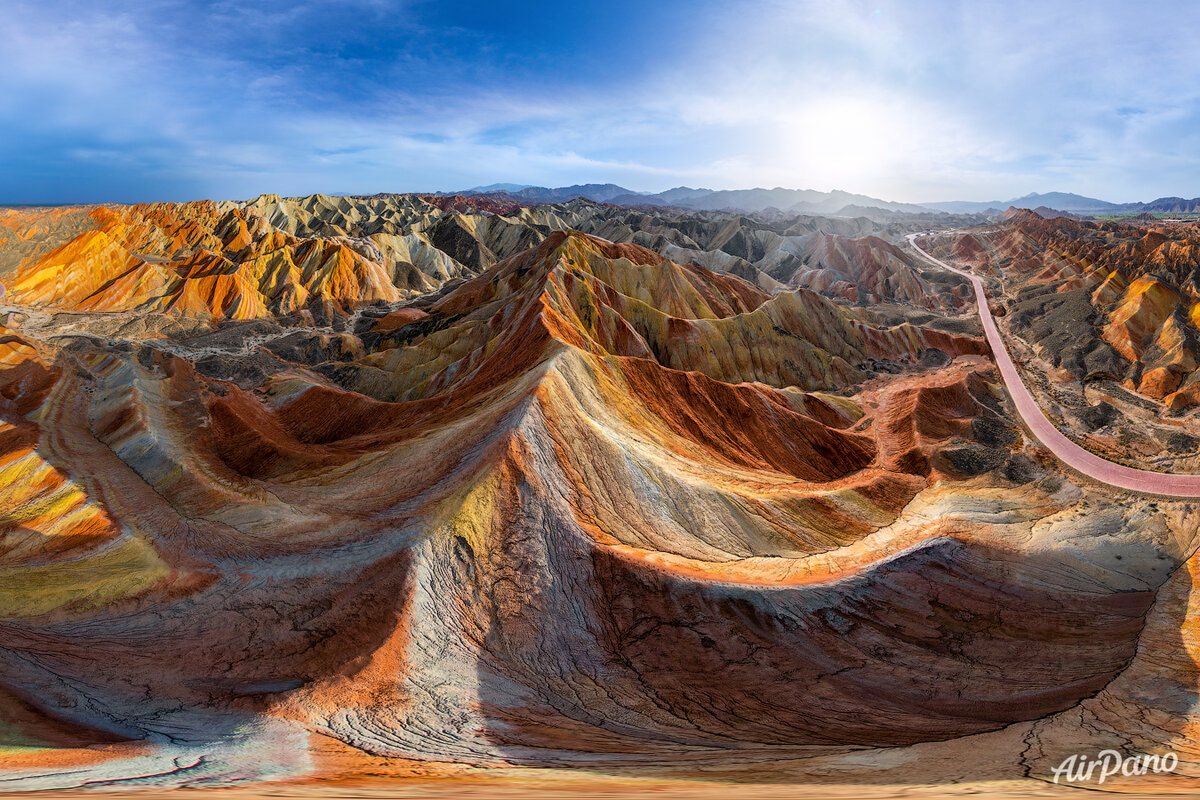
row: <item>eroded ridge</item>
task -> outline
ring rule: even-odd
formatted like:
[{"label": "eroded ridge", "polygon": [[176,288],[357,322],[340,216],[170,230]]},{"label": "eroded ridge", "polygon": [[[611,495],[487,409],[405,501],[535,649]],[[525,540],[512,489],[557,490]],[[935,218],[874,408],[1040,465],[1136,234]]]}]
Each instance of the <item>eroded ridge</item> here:
[{"label": "eroded ridge", "polygon": [[[1134,697],[1147,680],[1187,687],[1195,664],[1152,655],[1191,624],[1171,614],[1191,588],[1177,577],[1195,547],[1196,515],[1191,504],[1121,497],[1074,479],[1019,428],[999,347],[971,333],[964,290],[882,241],[824,242],[828,271],[855,272],[898,301],[912,301],[913,320],[886,320],[820,274],[791,289],[671,257],[670,241],[656,250],[570,230],[549,230],[511,254],[403,291],[394,273],[364,271],[361,230],[319,231],[336,219],[386,218],[400,200],[300,213],[303,203],[263,197],[252,206],[108,210],[169,259],[105,269],[62,309],[34,293],[58,280],[50,262],[22,266],[0,348],[0,470],[5,477],[0,520],[0,682],[5,735],[21,745],[2,777],[28,789],[68,750],[97,778],[181,785],[317,774],[390,760],[690,771],[758,759],[837,759],[865,749],[971,746],[969,736],[994,735],[1013,770],[1035,769],[1032,741],[1046,754],[1067,745],[1059,722],[1084,709],[1114,736],[1146,728],[1153,707],[1155,731],[1190,731],[1190,709]],[[277,294],[264,294],[258,264],[290,261]],[[213,262],[216,288],[253,276],[233,294],[193,290]],[[59,247],[63,275],[83,267],[65,251]],[[102,312],[96,298],[123,298]]]}]

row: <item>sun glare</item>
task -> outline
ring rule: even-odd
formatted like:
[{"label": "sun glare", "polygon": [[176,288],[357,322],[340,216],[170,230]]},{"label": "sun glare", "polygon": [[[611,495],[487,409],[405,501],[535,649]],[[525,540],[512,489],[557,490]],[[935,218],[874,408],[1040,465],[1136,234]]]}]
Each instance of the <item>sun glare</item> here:
[{"label": "sun glare", "polygon": [[848,98],[826,98],[807,104],[782,119],[777,145],[781,163],[788,172],[797,176],[799,184],[847,184],[851,182],[878,180],[903,160],[909,147],[907,127],[903,115],[896,115],[890,104],[881,107],[877,102]]}]

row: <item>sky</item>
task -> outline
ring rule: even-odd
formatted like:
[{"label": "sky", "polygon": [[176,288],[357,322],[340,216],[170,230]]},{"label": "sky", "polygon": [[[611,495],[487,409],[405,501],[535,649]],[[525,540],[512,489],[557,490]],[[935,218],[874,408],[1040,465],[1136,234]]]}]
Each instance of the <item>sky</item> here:
[{"label": "sky", "polygon": [[0,203],[129,202],[291,195],[457,190],[500,181],[549,186],[613,182],[640,192],[676,187],[842,189],[894,201],[1005,200],[1032,192],[1070,191],[1119,203],[1200,192],[1200,2],[972,2],[623,0],[584,2],[369,0],[314,1],[4,0],[0,35]]}]

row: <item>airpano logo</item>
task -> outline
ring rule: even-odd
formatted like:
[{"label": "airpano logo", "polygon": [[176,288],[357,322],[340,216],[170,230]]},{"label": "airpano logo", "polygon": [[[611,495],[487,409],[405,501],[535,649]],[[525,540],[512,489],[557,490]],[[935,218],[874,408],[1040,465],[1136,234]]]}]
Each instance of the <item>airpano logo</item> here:
[{"label": "airpano logo", "polygon": [[1116,750],[1108,749],[1099,752],[1095,758],[1090,758],[1084,754],[1071,755],[1053,770],[1054,782],[1080,783],[1094,781],[1101,785],[1109,778],[1119,774],[1127,777],[1174,772],[1178,765],[1178,756],[1173,752],[1169,752],[1164,755],[1139,754],[1126,757]]}]

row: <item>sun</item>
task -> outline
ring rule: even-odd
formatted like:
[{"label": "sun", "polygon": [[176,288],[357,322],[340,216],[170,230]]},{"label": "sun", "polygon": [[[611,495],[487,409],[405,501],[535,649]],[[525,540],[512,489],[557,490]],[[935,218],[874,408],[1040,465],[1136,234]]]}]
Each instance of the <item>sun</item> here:
[{"label": "sun", "polygon": [[781,118],[776,145],[781,167],[796,180],[796,185],[840,187],[857,186],[865,187],[891,177],[897,170],[904,169],[916,155],[912,133],[911,112],[894,102],[868,98],[835,96],[818,98],[801,104]]}]

